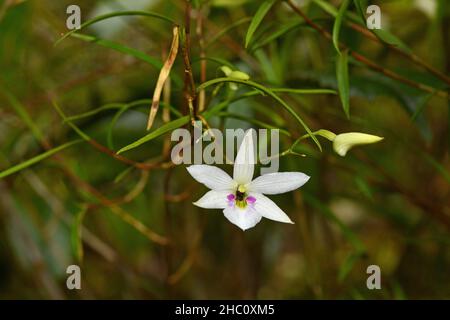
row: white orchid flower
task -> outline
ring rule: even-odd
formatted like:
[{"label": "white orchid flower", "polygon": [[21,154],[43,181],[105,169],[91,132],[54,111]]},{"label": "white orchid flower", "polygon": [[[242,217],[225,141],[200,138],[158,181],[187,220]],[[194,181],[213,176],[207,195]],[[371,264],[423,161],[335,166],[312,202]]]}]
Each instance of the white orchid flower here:
[{"label": "white orchid flower", "polygon": [[309,176],[299,172],[293,172],[271,173],[260,176],[253,180],[255,157],[255,150],[253,142],[253,133],[251,129],[246,132],[237,154],[234,165],[233,178],[219,168],[208,165],[192,165],[187,168],[188,172],[198,181],[210,189],[204,196],[193,204],[197,206],[208,209],[222,209],[225,216],[229,221],[244,230],[254,227],[263,217],[276,221],[286,223],[293,223],[286,213],[263,194],[280,194],[294,190],[302,186],[309,180]]}]

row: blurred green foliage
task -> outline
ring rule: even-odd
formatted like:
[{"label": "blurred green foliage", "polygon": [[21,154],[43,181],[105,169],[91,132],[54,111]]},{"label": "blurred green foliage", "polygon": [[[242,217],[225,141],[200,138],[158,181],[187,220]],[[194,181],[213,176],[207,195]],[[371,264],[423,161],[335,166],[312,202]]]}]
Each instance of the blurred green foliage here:
[{"label": "blurred green foliage", "polygon": [[[149,139],[117,158],[115,152],[145,136],[148,110],[160,68],[169,50],[172,34],[172,23],[150,16],[121,16],[97,22],[55,44],[66,32],[66,7],[71,4],[80,5],[83,22],[110,12],[136,11],[158,13],[184,26],[185,2],[180,0],[108,0],[100,1],[0,0],[0,173],[0,298],[86,299],[95,298],[232,298],[385,299],[450,298],[450,186],[448,77],[450,73],[450,7],[446,0],[415,0],[369,1],[382,7],[383,34],[373,33],[364,28],[358,1],[346,2],[349,6],[340,10],[342,1],[294,1],[290,2],[347,49],[338,54],[331,38],[317,31],[284,1],[231,0],[193,1],[191,36],[191,60],[196,85],[222,76],[221,65],[248,73],[252,81],[266,88],[291,89],[275,93],[289,108],[260,93],[240,83],[236,92],[223,85],[218,93],[207,87],[205,117],[214,128],[265,127],[282,129],[282,151],[306,132],[297,120],[302,119],[311,130],[327,129],[337,133],[355,131],[384,136],[383,143],[351,150],[345,158],[337,155],[326,141],[321,140],[322,153],[310,138],[302,141],[294,150],[307,156],[288,155],[281,158],[280,171],[301,171],[313,177],[301,190],[273,198],[296,225],[279,224],[266,220],[244,233],[226,221],[220,211],[203,210],[191,205],[206,190],[190,178],[184,166],[170,165],[170,130],[180,126],[190,127],[183,80],[185,67],[180,53],[172,70],[170,96],[164,98]],[[82,271],[82,291],[66,290],[66,267],[78,263]],[[373,263],[382,269],[382,290],[368,290],[366,268]],[[361,54],[374,62],[376,67],[365,65],[354,53]],[[51,103],[55,100],[66,117],[65,122]],[[392,72],[413,84],[391,77]],[[352,23],[369,32],[356,31]]]}]

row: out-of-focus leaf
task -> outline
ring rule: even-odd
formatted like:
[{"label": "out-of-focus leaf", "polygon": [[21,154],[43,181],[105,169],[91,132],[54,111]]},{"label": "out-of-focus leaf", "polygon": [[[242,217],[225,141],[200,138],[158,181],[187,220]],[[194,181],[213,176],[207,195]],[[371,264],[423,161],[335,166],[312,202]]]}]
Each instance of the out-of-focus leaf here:
[{"label": "out-of-focus leaf", "polygon": [[290,21],[292,22],[285,23],[281,25],[279,29],[267,36],[263,36],[261,40],[255,43],[251,48],[252,51],[256,51],[258,49],[263,47],[284,35],[289,32],[301,26],[305,26],[305,23],[300,21]]},{"label": "out-of-focus leaf", "polygon": [[253,18],[247,17],[246,17],[232,23],[225,28],[221,30],[212,37],[206,45],[206,47],[208,47],[215,43],[217,40],[227,33],[235,28],[240,26],[250,21]]},{"label": "out-of-focus leaf", "polygon": [[231,69],[235,69],[235,67],[233,64],[226,60],[221,58],[214,57],[210,57],[206,56],[208,57],[201,57],[195,58],[192,60],[192,64],[197,63],[200,61],[205,60],[217,63],[217,64],[222,66],[225,65],[231,68]]},{"label": "out-of-focus leaf", "polygon": [[291,134],[286,130],[270,124],[268,124],[262,121],[242,115],[236,113],[226,112],[221,112],[217,115],[220,116],[234,118],[240,120],[242,120],[260,127],[262,128],[271,129],[276,129],[280,130],[280,133],[287,136],[291,136]]},{"label": "out-of-focus leaf", "polygon": [[363,243],[350,228],[346,225],[331,211],[329,207],[325,205],[315,197],[304,192],[304,197],[306,202],[310,205],[314,207],[324,214],[325,217],[331,222],[337,225],[343,234],[346,239],[351,243],[357,253],[363,253],[367,251]]},{"label": "out-of-focus leaf", "polygon": [[245,47],[247,48],[256,30],[273,5],[276,1],[277,0],[265,0],[260,6],[254,16],[247,31],[246,37],[245,40]]},{"label": "out-of-focus leaf", "polygon": [[25,108],[15,96],[6,90],[1,89],[0,87],[0,92],[4,95],[5,95],[8,100],[15,111],[18,115],[30,129],[36,139],[36,140],[40,142],[44,140],[44,136],[40,129],[37,126]]},{"label": "out-of-focus leaf", "polygon": [[79,212],[75,215],[74,220],[71,227],[71,239],[72,249],[78,262],[82,263],[83,259],[83,255],[82,232],[82,222],[88,208],[87,206],[83,206]]},{"label": "out-of-focus leaf", "polygon": [[340,282],[344,281],[353,268],[355,263],[364,256],[364,254],[360,252],[355,252],[351,253],[340,267],[339,269],[338,280]]},{"label": "out-of-focus leaf", "polygon": [[428,104],[429,100],[433,97],[433,94],[428,94],[427,96],[426,94],[418,104],[415,111],[414,112],[411,117],[411,120],[415,121],[422,113],[425,108]]},{"label": "out-of-focus leaf", "polygon": [[79,29],[75,29],[70,31],[63,36],[58,40],[56,41],[55,45],[58,45],[62,41],[74,33],[79,31],[91,25],[104,20],[121,16],[143,16],[156,18],[173,24],[177,24],[174,20],[169,17],[157,13],[146,11],[123,11],[119,12],[114,12],[99,16],[84,22]]},{"label": "out-of-focus leaf", "polygon": [[442,177],[449,183],[450,183],[450,172],[447,171],[446,168],[435,159],[429,155],[424,153],[423,155],[426,161],[439,172]]},{"label": "out-of-focus leaf", "polygon": [[213,0],[212,3],[213,6],[222,7],[231,7],[240,6],[252,0]]},{"label": "out-of-focus leaf", "polygon": [[23,162],[7,169],[1,172],[0,173],[0,179],[4,178],[12,174],[16,173],[33,165],[59,152],[70,147],[83,141],[84,140],[76,140],[64,144],[49,150],[41,154]]},{"label": "out-of-focus leaf", "polygon": [[350,0],[344,0],[341,5],[338,11],[338,13],[335,19],[333,29],[332,37],[334,46],[337,52],[340,54],[339,41],[339,37],[342,24],[345,17],[346,12],[350,3]]},{"label": "out-of-focus leaf", "polygon": [[357,187],[364,196],[371,200],[373,200],[373,193],[370,187],[366,181],[362,178],[357,176],[354,180]]},{"label": "out-of-focus leaf", "polygon": [[402,50],[402,51],[407,53],[411,53],[411,49],[403,42],[396,36],[390,32],[384,29],[375,29],[371,30],[380,40],[390,45],[397,47]]},{"label": "out-of-focus leaf", "polygon": [[350,96],[349,80],[348,65],[348,51],[344,51],[337,55],[336,64],[336,75],[339,93],[342,106],[345,113],[348,119],[350,116],[350,100],[349,102]]},{"label": "out-of-focus leaf", "polygon": [[104,39],[100,39],[96,37],[90,35],[78,33],[74,33],[70,36],[87,42],[92,42],[100,45],[104,47],[112,49],[116,51],[130,55],[140,60],[144,61],[158,69],[161,69],[163,65],[162,61],[156,58],[150,56],[141,51],[135,49],[118,43],[116,42]]}]

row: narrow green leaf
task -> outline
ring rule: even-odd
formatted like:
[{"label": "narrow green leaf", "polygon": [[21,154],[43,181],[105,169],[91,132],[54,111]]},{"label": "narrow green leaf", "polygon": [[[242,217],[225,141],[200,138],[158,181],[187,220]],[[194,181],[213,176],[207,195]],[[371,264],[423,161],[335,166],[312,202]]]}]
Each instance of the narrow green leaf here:
[{"label": "narrow green leaf", "polygon": [[85,215],[88,209],[88,205],[84,205],[79,212],[75,215],[73,223],[71,229],[71,242],[73,251],[75,255],[77,261],[81,263],[83,260],[83,255],[82,232],[82,222]]},{"label": "narrow green leaf", "polygon": [[334,17],[337,17],[338,13],[338,11],[333,5],[328,2],[324,0],[313,0],[313,2],[323,10]]},{"label": "narrow green leaf", "polygon": [[28,112],[25,108],[15,96],[9,92],[5,90],[1,89],[1,91],[6,97],[13,108],[20,118],[21,118],[31,131],[36,140],[40,142],[44,140],[44,136],[41,130],[36,126],[35,122],[28,113]]},{"label": "narrow green leaf", "polygon": [[[119,109],[126,105],[126,103],[109,103],[95,109],[93,109],[83,113],[70,116],[66,117],[65,121],[70,121],[70,122],[90,117],[107,110]],[[150,101],[151,103],[151,100],[147,100]]]},{"label": "narrow green leaf", "polygon": [[265,36],[259,41],[254,45],[251,48],[252,51],[256,51],[258,49],[263,47],[284,35],[289,32],[301,26],[306,26],[305,22],[297,21],[292,21],[285,24],[281,25],[280,29],[277,30],[271,34],[267,36]]},{"label": "narrow green leaf", "polygon": [[344,281],[353,268],[356,262],[360,259],[364,257],[364,254],[360,252],[352,252],[346,259],[339,269],[338,281],[340,282]]},{"label": "narrow green leaf", "polygon": [[271,129],[276,129],[280,130],[280,133],[289,137],[291,134],[286,130],[270,124],[258,120],[254,118],[248,117],[240,114],[229,112],[221,112],[217,115],[221,116],[241,120],[250,123],[262,128]]},{"label": "narrow green leaf", "polygon": [[[156,58],[150,56],[141,51],[118,43],[113,41],[102,39],[89,35],[77,33],[74,33],[70,36],[87,42],[95,43],[99,45],[134,57],[151,65],[159,70],[163,67],[163,62]],[[182,81],[180,77],[175,74],[171,74],[170,76],[173,80],[177,86],[182,86]]]},{"label": "narrow green leaf", "polygon": [[258,90],[264,94],[269,96],[283,106],[301,125],[316,144],[318,148],[322,151],[322,148],[317,138],[315,137],[310,129],[297,113],[282,99],[274,92],[270,89],[262,85],[249,80],[239,80],[231,78],[217,78],[203,83],[196,89],[199,91],[213,85],[222,83],[227,82],[232,82],[252,87]]},{"label": "narrow green leaf", "polygon": [[431,156],[429,155],[424,153],[423,156],[428,163],[437,171],[438,171],[443,178],[449,183],[450,183],[450,173],[444,166]]},{"label": "narrow green leaf", "polygon": [[199,58],[195,58],[192,60],[192,64],[197,63],[203,60],[205,60],[217,63],[217,64],[222,66],[225,65],[229,67],[233,70],[237,68],[231,63],[224,59],[215,57],[197,57]]},{"label": "narrow green leaf", "polygon": [[351,244],[356,252],[362,254],[366,252],[366,248],[363,243],[352,230],[339,219],[328,206],[324,204],[315,197],[307,193],[303,193],[304,197],[306,203],[320,211],[324,215],[326,219],[335,224],[340,230],[349,243]]},{"label": "narrow green leaf", "polygon": [[245,47],[247,48],[251,40],[253,35],[258,27],[273,5],[276,1],[277,0],[265,0],[260,6],[254,16],[247,31],[247,32],[245,40]]},{"label": "narrow green leaf", "polygon": [[163,20],[171,23],[176,24],[176,22],[170,18],[157,13],[146,11],[122,11],[120,12],[116,12],[110,13],[96,17],[85,22],[81,24],[80,29],[75,29],[68,32],[58,40],[54,43],[57,45],[62,41],[71,35],[91,25],[101,21],[116,17],[123,16],[144,16],[151,17]]},{"label": "narrow green leaf", "polygon": [[333,28],[333,35],[332,33],[334,47],[338,53],[340,53],[339,42],[339,36],[343,20],[345,16],[347,10],[350,3],[350,0],[344,0],[339,8],[337,16],[336,16]]},{"label": "narrow green leaf", "polygon": [[358,13],[359,13],[362,20],[362,21],[366,21],[366,16],[367,0],[354,0],[354,4],[357,9]]},{"label": "narrow green leaf", "polygon": [[66,122],[83,140],[88,141],[92,140],[91,137],[90,137],[80,129],[75,124],[68,120],[66,116],[62,110],[55,101],[52,101],[52,104],[55,109],[61,117],[65,123]]},{"label": "narrow green leaf", "polygon": [[348,65],[348,51],[346,50],[337,55],[336,66],[336,74],[338,89],[342,106],[345,113],[348,119],[350,116],[350,104],[349,99],[350,97]]},{"label": "narrow green leaf", "polygon": [[61,151],[70,147],[83,141],[83,140],[79,139],[81,140],[77,140],[69,142],[54,148],[21,163],[7,169],[1,172],[0,173],[0,179],[1,179],[18,172],[35,164]]},{"label": "narrow green leaf", "polygon": [[248,22],[253,18],[249,17],[246,17],[232,23],[226,27],[222,29],[209,40],[205,47],[207,48],[217,41],[219,39],[224,35],[233,29],[239,27],[239,26]]},{"label": "narrow green leaf", "polygon": [[167,123],[134,142],[120,149],[117,153],[118,154],[128,151],[137,147],[168,132],[172,130],[176,129],[188,123],[191,118],[187,115]]},{"label": "narrow green leaf", "polygon": [[161,69],[163,65],[162,61],[160,59],[154,58],[140,51],[130,47],[120,44],[116,42],[104,39],[97,38],[97,37],[85,34],[77,33],[72,33],[71,36],[87,42],[92,42],[107,48],[109,48],[117,51],[123,53],[130,55],[140,60],[144,61],[158,69]]},{"label": "narrow green leaf", "polygon": [[410,48],[396,36],[388,31],[384,29],[375,29],[371,30],[381,41],[392,46],[394,46],[400,49],[404,52],[406,53],[410,53],[412,52]]}]

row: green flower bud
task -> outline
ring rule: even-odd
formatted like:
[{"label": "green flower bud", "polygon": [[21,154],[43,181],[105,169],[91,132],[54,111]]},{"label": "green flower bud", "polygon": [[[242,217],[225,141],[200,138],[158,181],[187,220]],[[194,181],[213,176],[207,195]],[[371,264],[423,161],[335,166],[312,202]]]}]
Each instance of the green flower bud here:
[{"label": "green flower bud", "polygon": [[333,148],[335,152],[341,156],[345,156],[348,151],[353,147],[358,145],[362,145],[375,143],[380,141],[384,139],[383,137],[362,133],[354,132],[349,133],[337,134],[333,141]]}]

